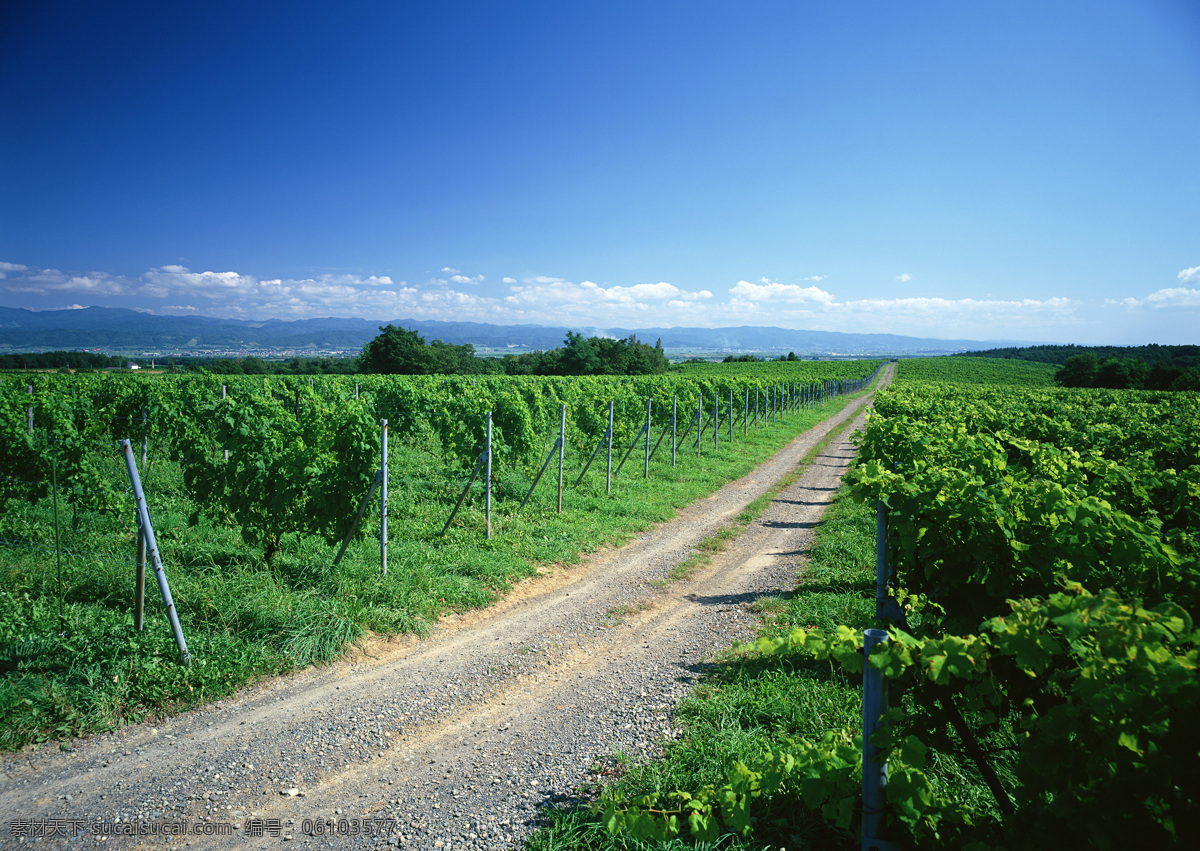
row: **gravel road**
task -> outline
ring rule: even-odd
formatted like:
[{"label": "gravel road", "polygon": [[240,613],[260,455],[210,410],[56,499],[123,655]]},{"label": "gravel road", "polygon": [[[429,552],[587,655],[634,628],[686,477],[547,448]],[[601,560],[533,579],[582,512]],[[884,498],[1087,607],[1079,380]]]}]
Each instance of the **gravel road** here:
[{"label": "gravel road", "polygon": [[[0,784],[0,847],[122,847],[275,848],[279,846],[441,849],[493,849],[516,845],[537,826],[542,809],[571,802],[574,789],[598,779],[614,753],[652,754],[673,735],[672,707],[698,680],[712,654],[755,632],[754,600],[793,588],[812,532],[855,451],[843,434],[708,567],[685,582],[663,583],[669,571],[793,468],[831,428],[852,417],[860,427],[870,396],[802,435],[761,467],[619,549],[602,552],[574,568],[546,570],[488,610],[444,619],[432,637],[381,642],[339,664],[261,683],[215,704],[155,724],[136,725],[76,743],[69,753],[48,747],[5,757]],[[124,836],[121,832],[158,829],[159,835]],[[163,836],[160,831],[181,829],[192,835]]]}]

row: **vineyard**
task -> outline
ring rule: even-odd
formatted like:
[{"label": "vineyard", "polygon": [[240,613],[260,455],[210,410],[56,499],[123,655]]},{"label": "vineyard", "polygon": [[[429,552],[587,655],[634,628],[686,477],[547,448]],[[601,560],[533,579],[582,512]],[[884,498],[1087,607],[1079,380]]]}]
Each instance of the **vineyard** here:
[{"label": "vineyard", "polygon": [[[80,735],[212,700],[255,678],[334,658],[366,635],[425,631],[441,614],[483,606],[544,563],[573,561],[599,545],[618,542],[744,472],[872,380],[879,362],[801,363],[709,367],[646,378],[572,378],[324,376],[319,378],[98,375],[13,376],[0,385],[0,540],[5,574],[0,596],[0,743],[7,747]],[[188,650],[182,665],[163,608],[150,593],[143,612],[134,608],[140,526],[120,440],[128,442]],[[367,498],[382,481],[388,508],[368,507]],[[541,476],[552,461],[563,473]]]},{"label": "vineyard", "polygon": [[[888,766],[881,809],[863,812],[863,728],[856,699],[833,697],[822,722],[798,718],[783,698],[723,711],[773,732],[732,759],[725,778],[664,793],[661,778],[607,789],[596,811],[608,830],[649,840],[690,834],[707,842],[729,832],[772,844],[805,834],[852,845],[860,822],[873,828],[863,847],[1043,848],[1058,844],[1101,848],[1197,846],[1200,817],[1200,736],[1194,723],[1200,712],[1200,636],[1194,620],[1200,597],[1200,396],[1194,393],[1047,389],[1049,371],[1038,365],[950,358],[901,363],[894,386],[877,397],[848,491],[862,509],[843,508],[852,517],[880,511],[880,555],[892,577],[877,609],[875,582],[861,571],[828,584],[817,571],[742,666],[726,675],[732,692],[759,690],[780,670],[792,672],[789,699],[808,704],[827,694],[854,695],[863,686],[864,627],[887,627],[886,638],[870,652],[870,665],[889,685],[882,731],[872,739]],[[853,619],[834,621],[805,605],[840,586]],[[875,543],[875,517],[858,524],[859,557]],[[685,708],[700,718],[710,710]]]}]

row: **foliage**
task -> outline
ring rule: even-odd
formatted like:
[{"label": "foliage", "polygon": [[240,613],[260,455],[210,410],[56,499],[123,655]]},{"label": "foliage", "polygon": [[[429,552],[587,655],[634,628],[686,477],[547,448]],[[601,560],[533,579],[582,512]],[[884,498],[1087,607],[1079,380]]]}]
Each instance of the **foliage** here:
[{"label": "foliage", "polygon": [[748,836],[753,827],[752,807],[758,799],[771,796],[787,786],[796,786],[803,804],[843,830],[849,829],[856,813],[855,794],[861,787],[861,741],[855,740],[847,730],[827,733],[818,742],[783,740],[746,764],[736,761],[721,784],[704,786],[693,792],[679,790],[664,794],[648,794],[627,801],[619,790],[608,790],[597,809],[603,824],[611,833],[627,833],[639,839],[667,840],[688,832],[699,841],[712,841],[725,831]]},{"label": "foliage", "polygon": [[[59,396],[41,400],[24,393],[23,390],[0,395],[0,500],[2,508],[8,500],[30,495],[41,497],[48,492],[47,485],[56,481],[61,483],[67,502],[73,505],[88,505],[104,511],[115,511],[117,491],[99,470],[94,450],[97,442],[108,438],[105,415],[112,412],[104,402],[85,398],[77,400]],[[32,432],[29,428],[28,411],[33,410]]]},{"label": "foliage", "polygon": [[994,349],[982,352],[968,352],[964,356],[1020,360],[1059,365],[1061,368],[1055,378],[1056,383],[1066,387],[1094,387],[1114,389],[1183,390],[1200,390],[1200,345],[1165,346],[1152,344],[1138,347],[1089,346],[1038,346]]},{"label": "foliage", "polygon": [[119,368],[128,365],[129,359],[121,356],[112,356],[94,352],[70,351],[57,350],[43,353],[12,353],[0,354],[0,370],[35,370],[58,369],[66,367],[78,369]]},{"label": "foliage", "polygon": [[[988,619],[977,634],[918,637],[895,627],[870,659],[896,685],[905,685],[921,712],[894,711],[882,742],[895,762],[889,763],[889,804],[919,846],[967,830],[974,822],[950,788],[940,789],[923,771],[925,755],[945,746],[946,709],[959,705],[969,711],[981,736],[1010,726],[1015,757],[1015,812],[988,830],[1008,847],[1026,847],[1032,835],[1041,848],[1051,836],[1063,841],[1085,829],[1090,847],[1121,848],[1138,843],[1162,848],[1182,840],[1200,812],[1196,761],[1200,737],[1191,721],[1200,710],[1199,635],[1188,612],[1169,602],[1149,609],[1110,590],[1093,595],[1077,584],[1044,599],[1010,600],[1010,614]],[[853,633],[841,628],[834,632],[796,630],[784,638],[758,642],[762,652],[799,652],[816,659],[837,658],[852,671],[862,670],[862,656]]]},{"label": "foliage", "polygon": [[216,375],[345,375],[357,373],[359,364],[358,358],[329,356],[311,357],[294,356],[286,360],[268,360],[252,355],[240,358],[183,357],[169,361],[167,366],[173,371],[192,371]]},{"label": "foliage", "polygon": [[1126,357],[1111,357],[1101,361],[1091,352],[1070,357],[1055,377],[1056,382],[1065,387],[1088,387],[1116,389],[1187,390],[1200,390],[1200,366],[1188,367],[1164,360],[1155,361],[1152,366],[1142,359]]},{"label": "foliage", "polygon": [[333,544],[347,534],[356,510],[356,501],[366,494],[379,458],[379,432],[365,400],[344,399],[332,404],[319,401],[312,392],[297,391],[295,412],[271,396],[197,400],[195,416],[173,419],[176,431],[173,436],[186,485],[206,509],[237,522],[248,542],[264,545],[267,562],[277,553],[283,535],[293,532],[317,533]]},{"label": "foliage", "polygon": [[381,333],[365,345],[359,359],[359,372],[388,375],[453,374],[475,374],[488,371],[488,363],[475,357],[472,344],[452,345],[437,339],[426,345],[423,337],[414,330],[402,329],[390,324],[380,328]]},{"label": "foliage", "polygon": [[1190,394],[1135,395],[1118,391],[987,391],[924,386],[899,387],[881,397],[861,443],[861,462],[851,480],[860,499],[888,506],[893,557],[899,583],[945,607],[954,629],[969,629],[997,612],[1006,597],[1044,595],[1056,590],[1061,575],[1092,588],[1111,587],[1158,601],[1174,598],[1190,606],[1197,602],[1200,513],[1195,508],[1200,482],[1200,399]]},{"label": "foliage", "polygon": [[950,356],[942,357],[905,359],[899,362],[897,375],[904,384],[922,382],[1001,386],[1019,386],[1025,388],[1040,386],[1052,386],[1056,369],[1052,365],[1019,360],[978,357]]},{"label": "foliage", "polygon": [[624,339],[593,337],[584,338],[582,334],[568,331],[563,347],[543,352],[539,351],[505,356],[501,363],[505,373],[512,375],[646,375],[663,373],[670,367],[659,339],[653,347],[640,341],[633,334]]},{"label": "foliage", "polygon": [[[870,659],[916,709],[894,708],[879,740],[889,765],[888,804],[895,821],[892,837],[917,847],[946,847],[981,838],[1008,848],[1044,847],[1047,840],[1066,842],[1084,835],[1089,847],[1183,847],[1200,811],[1196,760],[1200,738],[1192,721],[1200,707],[1200,633],[1182,607],[1168,603],[1148,609],[1109,590],[1093,595],[1076,584],[1045,599],[1011,601],[1009,615],[989,619],[978,633],[920,638],[894,627]],[[709,841],[725,830],[748,836],[756,831],[755,800],[772,796],[789,797],[842,830],[851,825],[860,782],[861,742],[853,724],[808,741],[779,738],[755,759],[734,762],[724,782],[686,791],[628,796],[618,787],[605,791],[596,807],[609,830],[645,839],[663,839],[687,834]],[[961,787],[940,782],[932,763],[935,752],[960,746],[946,738],[947,716],[965,709],[975,730],[966,735],[1003,742],[1015,781],[1012,791],[999,789],[1009,815],[972,803]],[[760,658],[783,657],[836,661],[851,674],[860,674],[864,663],[859,631],[842,626],[835,629],[802,629],[756,642]]]},{"label": "foliage", "polygon": [[1114,358],[1132,358],[1149,364],[1166,363],[1183,367],[1200,366],[1200,345],[1168,345],[1150,344],[1135,347],[1062,345],[1045,345],[1021,347],[998,348],[985,351],[967,352],[953,357],[976,357],[1024,360],[1049,364],[1064,365],[1070,358],[1084,354],[1094,355],[1098,361]]}]

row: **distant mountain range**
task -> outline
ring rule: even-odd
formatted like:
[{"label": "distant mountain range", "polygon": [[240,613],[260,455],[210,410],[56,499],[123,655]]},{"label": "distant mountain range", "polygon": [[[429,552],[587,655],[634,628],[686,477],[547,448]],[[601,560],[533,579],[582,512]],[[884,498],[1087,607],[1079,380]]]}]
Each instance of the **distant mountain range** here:
[{"label": "distant mountain range", "polygon": [[478,323],[404,319],[372,320],[345,318],[251,321],[194,316],[155,315],[122,308],[87,307],[82,309],[35,311],[0,306],[0,351],[97,350],[115,353],[173,355],[256,354],[262,356],[273,353],[316,354],[356,352],[387,323],[417,331],[428,341],[439,339],[450,344],[472,344],[478,349],[520,351],[549,349],[561,346],[568,330],[591,336],[627,337],[632,334],[651,344],[660,339],[669,353],[710,352],[795,353],[800,356],[932,355],[1024,344],[1019,341],[942,340],[887,334],[860,334],[747,326],[723,328],[659,328],[637,329],[581,327],[574,328],[527,325],[504,326]]}]

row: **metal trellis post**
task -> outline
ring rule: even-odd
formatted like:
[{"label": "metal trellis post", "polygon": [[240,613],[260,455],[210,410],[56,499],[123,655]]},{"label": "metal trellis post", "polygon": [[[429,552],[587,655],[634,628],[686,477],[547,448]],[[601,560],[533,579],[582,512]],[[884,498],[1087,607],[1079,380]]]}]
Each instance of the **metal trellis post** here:
[{"label": "metal trellis post", "polygon": [[870,656],[875,646],[888,643],[887,631],[879,629],[866,629],[864,633],[863,746],[862,779],[863,787],[862,828],[861,848],[865,851],[891,851],[897,847],[883,838],[885,817],[887,774],[886,760],[882,758],[880,747],[871,742],[872,737],[883,725],[888,709],[888,682],[882,671],[870,664]]},{"label": "metal trellis post", "polygon": [[145,535],[148,553],[153,566],[163,601],[180,655],[180,661],[185,666],[190,665],[190,658],[185,639],[174,604],[160,554],[130,441],[125,439],[120,441],[135,498],[139,525]]},{"label": "metal trellis post", "polygon": [[563,482],[563,477],[565,454],[565,438],[566,404],[561,404],[560,421],[559,452],[558,477],[558,488],[557,513],[561,514],[562,510]]},{"label": "metal trellis post", "polygon": [[672,435],[672,467],[676,467],[677,457],[677,444],[676,440],[677,414],[678,401],[677,394],[673,394],[673,403],[671,423]]},{"label": "metal trellis post", "polygon": [[490,540],[492,536],[491,505],[492,501],[491,485],[492,469],[492,411],[487,411],[487,433],[485,483],[485,505],[486,539]]},{"label": "metal trellis post", "polygon": [[612,473],[612,455],[614,424],[614,402],[610,400],[608,418],[608,423],[607,440],[608,444],[607,451],[607,468],[606,495],[611,495]]},{"label": "metal trellis post", "polygon": [[387,530],[388,508],[388,420],[384,419],[380,422],[381,432],[381,474],[380,478],[381,498],[380,517],[381,523],[380,542],[381,576],[387,576],[387,551],[388,537]]},{"label": "metal trellis post", "polygon": [[651,417],[652,397],[647,397],[646,409],[645,442],[644,479],[648,477],[649,470],[651,433]]}]

